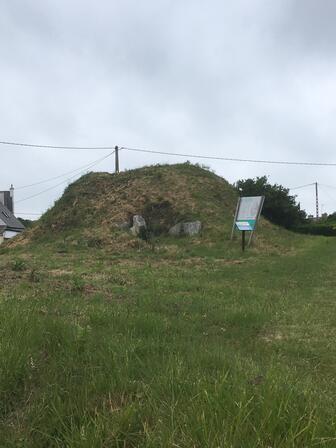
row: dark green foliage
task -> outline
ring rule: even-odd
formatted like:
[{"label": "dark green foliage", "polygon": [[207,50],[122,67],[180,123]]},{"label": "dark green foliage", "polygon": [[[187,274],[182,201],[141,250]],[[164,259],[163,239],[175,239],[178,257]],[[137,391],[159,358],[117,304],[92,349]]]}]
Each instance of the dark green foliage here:
[{"label": "dark green foliage", "polygon": [[81,292],[83,292],[85,287],[85,284],[82,278],[78,276],[74,276],[72,279],[72,281],[70,284],[70,289],[72,293]]},{"label": "dark green foliage", "polygon": [[147,242],[149,242],[151,238],[151,233],[149,229],[145,227],[140,227],[139,230],[139,238]]},{"label": "dark green foliage", "polygon": [[29,281],[33,283],[36,283],[40,281],[40,277],[39,272],[35,269],[37,268],[33,268],[30,272],[29,277]]},{"label": "dark green foliage", "polygon": [[308,222],[304,224],[297,226],[294,230],[300,233],[315,235],[334,236],[336,236],[336,225],[329,222],[322,222],[316,221],[318,222]]},{"label": "dark green foliage", "polygon": [[100,238],[96,237],[92,237],[87,240],[87,246],[90,247],[100,248],[103,247],[103,240]]},{"label": "dark green foliage", "polygon": [[296,197],[289,194],[289,189],[277,184],[270,184],[268,181],[267,176],[263,176],[252,179],[239,180],[236,184],[237,189],[240,191],[242,196],[265,196],[265,200],[262,212],[262,215],[274,223],[289,229],[292,229],[305,222],[306,214],[303,210],[300,210],[300,205],[296,203]]},{"label": "dark green foliage", "polygon": [[313,218],[307,219],[303,224],[296,226],[294,230],[299,233],[315,235],[332,236],[336,236],[336,213],[334,213],[329,215],[325,214],[317,220]]},{"label": "dark green foliage", "polygon": [[327,216],[326,220],[325,221],[329,223],[333,223],[336,224],[336,212],[333,213]]},{"label": "dark green foliage", "polygon": [[26,264],[24,260],[19,259],[15,259],[12,263],[12,270],[16,272],[23,271],[26,269]]}]

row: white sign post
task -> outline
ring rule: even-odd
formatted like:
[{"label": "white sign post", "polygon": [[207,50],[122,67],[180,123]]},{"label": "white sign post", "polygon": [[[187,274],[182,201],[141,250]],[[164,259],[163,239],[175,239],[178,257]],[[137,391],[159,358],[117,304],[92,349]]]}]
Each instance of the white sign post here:
[{"label": "white sign post", "polygon": [[249,242],[250,243],[255,229],[260,216],[264,201],[264,196],[253,196],[249,197],[240,197],[237,204],[231,235],[231,239],[233,238],[235,227],[242,232],[242,250],[245,251],[245,232],[247,231],[251,232]]}]

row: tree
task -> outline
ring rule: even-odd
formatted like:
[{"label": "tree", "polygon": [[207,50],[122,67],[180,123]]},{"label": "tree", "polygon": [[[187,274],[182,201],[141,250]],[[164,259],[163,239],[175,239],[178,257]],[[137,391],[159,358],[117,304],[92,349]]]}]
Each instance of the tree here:
[{"label": "tree", "polygon": [[335,223],[336,221],[336,212],[332,212],[334,213],[328,215],[326,219],[327,222]]},{"label": "tree", "polygon": [[265,196],[265,200],[262,212],[262,215],[274,223],[290,229],[304,223],[306,218],[306,213],[302,210],[300,210],[300,205],[296,203],[296,196],[291,196],[289,193],[289,189],[277,184],[271,185],[268,181],[267,176],[263,176],[252,179],[239,180],[236,184],[236,186],[242,196]]}]

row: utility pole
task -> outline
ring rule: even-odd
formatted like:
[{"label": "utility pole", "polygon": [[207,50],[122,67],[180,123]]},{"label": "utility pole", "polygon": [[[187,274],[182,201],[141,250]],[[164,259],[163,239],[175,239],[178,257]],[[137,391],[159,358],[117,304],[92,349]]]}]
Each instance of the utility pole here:
[{"label": "utility pole", "polygon": [[119,172],[119,147],[117,146],[115,146],[115,173],[118,174]]},{"label": "utility pole", "polygon": [[315,182],[315,186],[316,202],[316,220],[320,219],[319,218],[319,206],[318,189],[318,184],[319,183]]}]

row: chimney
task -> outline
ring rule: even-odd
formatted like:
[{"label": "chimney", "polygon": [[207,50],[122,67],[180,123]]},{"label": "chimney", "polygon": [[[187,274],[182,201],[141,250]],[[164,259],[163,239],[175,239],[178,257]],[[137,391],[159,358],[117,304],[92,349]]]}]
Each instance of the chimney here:
[{"label": "chimney", "polygon": [[11,211],[14,215],[14,188],[13,184],[11,184],[10,191],[11,207]]},{"label": "chimney", "polygon": [[6,207],[13,213],[14,197],[14,187],[11,185],[10,191],[0,191],[0,203]]}]

